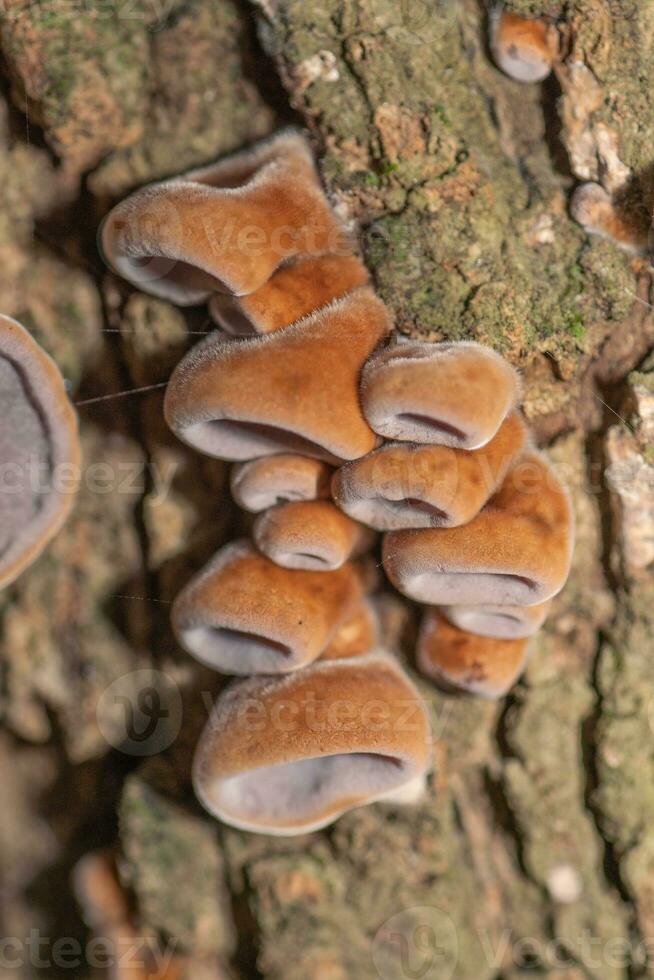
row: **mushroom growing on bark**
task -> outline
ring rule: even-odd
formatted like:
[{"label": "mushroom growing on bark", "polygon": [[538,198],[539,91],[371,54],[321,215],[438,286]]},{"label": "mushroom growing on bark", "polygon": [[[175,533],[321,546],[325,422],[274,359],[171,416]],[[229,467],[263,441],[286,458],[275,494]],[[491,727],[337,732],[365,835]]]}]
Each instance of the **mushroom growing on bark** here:
[{"label": "mushroom growing on bark", "polygon": [[173,626],[182,646],[200,661],[219,671],[236,674],[268,673],[274,674],[294,671],[319,657],[335,636],[339,628],[359,610],[363,594],[362,578],[356,567],[348,563],[334,571],[312,571],[283,568],[255,550],[248,541],[242,540],[223,547],[180,593],[173,606],[172,617]]},{"label": "mushroom growing on bark", "polygon": [[378,530],[387,530],[434,527],[451,527],[467,523],[477,514],[502,483],[508,470],[524,449],[527,437],[526,427],[518,414],[514,412],[506,418],[493,438],[480,449],[471,451],[436,445],[420,445],[413,443],[387,443],[366,456],[345,465],[335,471],[332,481],[332,494],[339,507],[352,517]]},{"label": "mushroom growing on bark", "polygon": [[624,250],[634,255],[646,255],[648,250],[649,229],[643,214],[639,214],[637,210],[629,210],[617,207],[610,193],[599,184],[594,182],[587,182],[578,186],[573,193],[570,204],[570,213],[574,220],[578,222],[588,234],[597,235],[612,242]]},{"label": "mushroom growing on bark", "polygon": [[556,28],[543,19],[529,18],[504,10],[499,6],[490,12],[490,46],[494,61],[505,74],[517,81],[529,83],[543,81],[550,73],[559,51],[559,38]]},{"label": "mushroom growing on bark", "polygon": [[66,520],[75,499],[80,477],[80,451],[76,414],[69,400],[63,379],[55,363],[27,331],[16,320],[0,315],[0,468],[2,472],[2,484],[0,488],[0,588],[7,586],[38,557]]},{"label": "mushroom growing on bark", "polygon": [[322,653],[320,659],[337,659],[367,653],[378,645],[379,631],[379,623],[376,610],[370,599],[366,598],[362,600],[353,615],[342,624],[329,644]]},{"label": "mushroom growing on bark", "polygon": [[287,836],[321,829],[351,808],[379,800],[412,801],[420,796],[431,759],[429,721],[417,690],[396,662],[386,654],[373,652],[358,657],[321,661],[285,678],[255,677],[235,683],[222,694],[196,749],[193,777],[196,794],[208,811],[226,823],[244,830]]},{"label": "mushroom growing on bark", "polygon": [[348,241],[324,194],[308,142],[298,131],[285,131],[252,149],[175,178],[146,186],[118,204],[105,219],[100,232],[100,245],[106,261],[116,272],[145,291],[182,305],[199,304],[217,292],[239,295],[251,293],[262,287],[282,264],[298,256],[342,252]]},{"label": "mushroom growing on bark", "polygon": [[292,501],[310,501],[329,498],[332,469],[322,461],[294,454],[282,453],[236,464],[231,474],[231,492],[235,502],[246,511],[257,513],[281,503]]},{"label": "mushroom growing on bark", "polygon": [[[296,133],[284,133],[246,153],[139,192],[111,212],[101,234],[106,256],[120,273],[152,292],[186,305],[206,300],[220,328],[182,358],[167,387],[164,409],[167,422],[181,440],[209,455],[236,462],[231,483],[235,501],[254,514],[253,543],[241,540],[222,548],[175,600],[171,621],[182,646],[200,661],[222,672],[252,676],[224,690],[198,745],[194,766],[194,790],[209,812],[237,828],[287,836],[324,827],[351,807],[383,798],[406,802],[419,796],[430,763],[429,724],[418,693],[395,660],[377,650],[378,627],[365,566],[350,561],[371,537],[357,521],[385,531],[382,562],[392,583],[411,598],[446,606],[426,613],[417,657],[424,671],[441,682],[494,698],[505,692],[525,664],[527,635],[536,629],[569,570],[573,523],[567,495],[542,458],[533,451],[518,410],[519,375],[497,352],[476,343],[387,342],[392,320],[325,198],[307,142]],[[508,49],[508,62],[528,62],[522,48]],[[495,37],[500,51],[506,19]]]},{"label": "mushroom growing on bark", "polygon": [[307,569],[327,571],[339,568],[350,558],[360,554],[369,547],[374,537],[370,530],[353,520],[336,507],[331,501],[322,500],[283,503],[259,514],[253,526],[253,538],[260,551],[281,566],[292,569]]},{"label": "mushroom growing on bark", "polygon": [[417,664],[423,674],[436,682],[445,689],[455,689],[487,698],[499,698],[506,694],[520,676],[527,663],[527,638],[503,639],[481,636],[463,631],[451,623],[436,609],[428,609],[423,617],[417,646]]},{"label": "mushroom growing on bark", "polygon": [[536,633],[544,623],[551,606],[551,599],[539,604],[530,606],[472,605],[454,605],[441,607],[441,612],[452,624],[460,629],[473,634],[501,639],[515,639],[527,637]]},{"label": "mushroom growing on bark", "polygon": [[209,300],[209,312],[215,322],[227,333],[238,336],[267,333],[281,328],[312,313],[356,288],[367,284],[369,276],[366,267],[354,254],[313,256],[299,259],[280,268],[266,283],[253,293],[240,297],[217,293]]},{"label": "mushroom growing on bark", "polygon": [[401,342],[380,351],[369,359],[363,370],[361,396],[364,414],[373,430],[388,439],[450,446],[470,450],[483,446],[496,434],[506,416],[516,405],[520,393],[517,374],[504,358],[491,349],[472,342],[434,344],[430,343]]},{"label": "mushroom growing on bark", "polygon": [[359,398],[359,383],[362,366],[391,327],[388,310],[369,288],[363,287],[314,314],[272,334],[237,340],[214,334],[194,348],[175,369],[166,391],[165,413],[168,424],[181,440],[210,455],[237,461],[288,451],[332,462],[353,459],[372,450],[380,442],[362,414]]},{"label": "mushroom growing on bark", "polygon": [[417,601],[442,605],[533,605],[543,602],[558,593],[565,583],[570,568],[573,540],[573,516],[567,492],[543,457],[535,453],[527,453],[510,472],[498,492],[472,521],[460,527],[388,532],[383,541],[383,562],[387,575],[400,592]]}]

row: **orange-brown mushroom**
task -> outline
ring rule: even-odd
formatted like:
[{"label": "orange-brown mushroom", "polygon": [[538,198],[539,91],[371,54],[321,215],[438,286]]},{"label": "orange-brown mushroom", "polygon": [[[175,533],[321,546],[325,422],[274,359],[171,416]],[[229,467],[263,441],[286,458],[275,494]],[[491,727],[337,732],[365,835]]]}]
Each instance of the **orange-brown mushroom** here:
[{"label": "orange-brown mushroom", "polygon": [[543,19],[529,18],[504,10],[498,7],[490,14],[490,46],[495,63],[507,75],[517,81],[531,83],[542,81],[550,74],[553,65],[558,56],[559,44],[558,34],[555,27]]},{"label": "orange-brown mushroom", "polygon": [[105,219],[100,232],[100,244],[105,259],[117,273],[146,291],[185,306],[203,302],[216,292],[246,295],[262,287],[279,266],[297,256],[350,251],[349,243],[322,190],[308,141],[297,131],[285,131],[252,149],[179,177],[146,186],[118,204]]},{"label": "orange-brown mushroom", "polygon": [[363,582],[355,566],[347,563],[336,571],[320,572],[283,568],[255,550],[248,541],[241,540],[224,547],[189,583],[175,600],[172,613],[173,626],[182,646],[200,661],[219,671],[236,674],[266,673],[274,674],[294,671],[319,657],[334,638],[339,628],[358,611],[363,595]]},{"label": "orange-brown mushroom", "polygon": [[359,397],[359,383],[362,365],[391,327],[387,308],[366,286],[297,323],[267,335],[239,340],[213,335],[193,349],[175,369],[166,392],[165,413],[169,426],[183,441],[208,454],[231,460],[244,460],[288,451],[331,461],[356,458],[372,450],[380,442],[362,415]]},{"label": "orange-brown mushroom", "polygon": [[55,363],[27,331],[16,320],[0,315],[0,527],[0,589],[9,584],[36,559],[62,526],[72,507],[80,480],[80,453],[76,414],[68,398],[63,379]]},{"label": "orange-brown mushroom", "polygon": [[372,652],[358,657],[321,661],[285,678],[255,677],[235,683],[222,694],[199,743],[194,762],[193,781],[198,798],[209,812],[230,826],[284,837],[323,828],[353,807],[385,799],[404,801],[418,797],[430,764],[430,735],[428,719],[417,690],[395,661],[385,654]]},{"label": "orange-brown mushroom", "polygon": [[266,283],[253,293],[241,297],[217,293],[209,300],[209,312],[216,324],[227,333],[238,336],[267,333],[281,328],[312,313],[356,288],[367,284],[369,275],[361,260],[352,255],[324,255],[301,258],[278,269]]},{"label": "orange-brown mushroom", "polygon": [[417,664],[422,673],[447,690],[453,689],[492,699],[504,696],[522,674],[527,662],[527,639],[501,639],[480,636],[463,631],[451,623],[435,609],[428,609],[423,617],[417,648]]},{"label": "orange-brown mushroom", "polygon": [[342,624],[327,647],[321,655],[321,659],[337,659],[354,656],[369,652],[378,645],[379,635],[379,622],[376,610],[370,599],[363,599],[354,614]]},{"label": "orange-brown mushroom", "polygon": [[250,512],[257,513],[283,502],[325,499],[329,497],[332,469],[322,461],[294,454],[282,453],[276,455],[263,457],[235,465],[231,474],[231,493],[238,506]]},{"label": "orange-brown mushroom", "polygon": [[493,438],[506,416],[516,404],[519,394],[519,384],[516,372],[501,356],[491,349],[475,343],[439,343],[401,342],[380,351],[368,360],[363,371],[361,396],[364,413],[373,430],[388,439],[446,445],[469,450],[481,447]]},{"label": "orange-brown mushroom", "polygon": [[412,443],[387,443],[366,456],[345,465],[335,471],[332,481],[332,494],[337,504],[351,517],[378,530],[459,526],[474,518],[503,481],[509,469],[523,451],[527,438],[526,428],[518,413],[512,413],[502,424],[494,437],[480,449],[471,451],[436,445],[420,445]]},{"label": "orange-brown mushroom", "polygon": [[383,541],[383,565],[390,580],[402,593],[418,601],[442,605],[533,605],[543,602],[559,592],[565,583],[570,567],[574,532],[571,505],[566,491],[543,457],[535,453],[527,453],[510,472],[500,490],[471,522],[459,527],[388,532]]},{"label": "orange-brown mushroom", "polygon": [[632,206],[631,210],[617,207],[610,194],[599,183],[587,182],[578,186],[573,193],[570,204],[570,212],[573,219],[579,223],[588,234],[595,235],[611,241],[624,250],[635,255],[645,255],[648,250],[649,228],[643,214]]},{"label": "orange-brown mushroom", "polygon": [[536,633],[544,623],[551,607],[551,599],[544,602],[530,606],[474,605],[460,605],[444,606],[439,610],[452,624],[460,629],[473,634],[501,639],[516,639],[528,637]]},{"label": "orange-brown mushroom", "polygon": [[339,568],[350,558],[361,554],[372,542],[374,535],[369,529],[353,520],[336,507],[331,501],[320,500],[283,503],[259,514],[253,525],[253,538],[260,551],[276,563],[286,568],[327,571]]}]

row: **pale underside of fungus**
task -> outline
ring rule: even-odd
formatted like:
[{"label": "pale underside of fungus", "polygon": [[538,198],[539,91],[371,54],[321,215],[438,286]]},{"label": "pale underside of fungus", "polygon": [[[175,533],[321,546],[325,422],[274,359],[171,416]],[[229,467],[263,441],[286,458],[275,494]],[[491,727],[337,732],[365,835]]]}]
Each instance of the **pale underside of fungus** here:
[{"label": "pale underside of fungus", "polygon": [[499,5],[490,13],[490,46],[495,63],[507,75],[517,81],[525,83],[533,83],[543,81],[550,73],[558,54],[559,40],[556,28],[543,19],[529,18],[504,10]]},{"label": "pale underside of fungus", "polygon": [[0,316],[0,461],[3,477],[0,493],[0,588],[9,584],[36,559],[62,526],[73,504],[79,480],[80,456],[76,415],[67,395],[63,379],[55,363],[19,323],[7,316]]},{"label": "pale underside of fungus", "polygon": [[387,439],[449,446],[470,450],[484,446],[497,432],[509,411],[517,404],[520,388],[517,374],[503,358],[491,349],[472,342],[432,344],[428,343],[402,342],[380,350],[366,362],[361,379],[361,397],[364,414],[373,430]]},{"label": "pale underside of fungus", "polygon": [[567,492],[541,455],[529,452],[514,466],[498,492],[472,521],[460,527],[389,532],[384,538],[383,553],[384,568],[393,584],[403,593],[416,601],[442,605],[536,605],[556,595],[564,585],[570,568],[573,540],[573,516]]},{"label": "pale underside of fungus", "polygon": [[332,468],[320,460],[289,453],[282,453],[237,464],[232,469],[230,487],[233,499],[241,508],[249,512],[258,513],[278,504],[295,501],[310,501],[329,498]]},{"label": "pale underside of fungus", "polygon": [[454,605],[441,607],[441,611],[449,621],[460,629],[479,636],[494,637],[500,639],[518,639],[534,635],[543,624],[551,607],[551,599],[539,604],[530,606],[474,605]]},{"label": "pale underside of fungus", "polygon": [[370,530],[350,518],[329,500],[282,503],[260,514],[254,522],[253,539],[260,551],[281,566],[294,569],[333,570],[342,566],[349,558],[357,556],[369,549],[374,536]]},{"label": "pale underside of fungus", "polygon": [[508,470],[524,449],[526,441],[526,427],[516,412],[505,419],[494,436],[481,448],[471,451],[441,445],[389,442],[366,456],[341,467],[335,472],[332,482],[332,491],[335,501],[350,516],[378,530],[458,526],[472,520],[502,483]]},{"label": "pale underside of fungus", "polygon": [[358,657],[322,661],[285,678],[253,677],[236,683],[221,696],[197,747],[193,777],[196,793],[207,809],[226,823],[242,829],[283,836],[321,829],[350,808],[377,800],[410,802],[420,795],[430,760],[430,735],[428,719],[419,694],[400,667],[386,654],[371,652]]}]

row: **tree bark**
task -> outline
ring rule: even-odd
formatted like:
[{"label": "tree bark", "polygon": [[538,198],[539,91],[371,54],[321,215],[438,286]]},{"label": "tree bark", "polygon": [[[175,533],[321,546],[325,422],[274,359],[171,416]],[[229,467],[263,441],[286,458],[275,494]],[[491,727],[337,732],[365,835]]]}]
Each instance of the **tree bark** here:
[{"label": "tree bark", "polygon": [[[1,598],[4,732],[0,760],[8,788],[8,935],[23,936],[33,919],[46,935],[86,936],[70,893],[69,872],[80,855],[100,845],[117,845],[142,929],[175,944],[188,974],[281,980],[399,980],[416,975],[442,980],[518,980],[532,975],[609,980],[654,976],[654,701],[654,544],[654,363],[650,265],[583,231],[568,214],[569,195],[578,180],[599,180],[648,215],[654,202],[649,134],[654,131],[654,6],[604,0],[515,0],[510,10],[552,18],[561,37],[561,60],[544,84],[522,85],[501,75],[488,56],[488,11],[475,0],[261,0],[249,7],[228,0],[142,1],[104,8],[65,0],[5,0],[1,36],[8,100],[0,159],[6,201],[0,223],[2,311],[21,319],[56,357],[81,400],[163,383],[186,347],[210,328],[203,312],[185,313],[130,289],[103,269],[94,245],[95,227],[112,202],[139,184],[204,162],[295,120],[314,136],[326,187],[338,212],[359,231],[362,251],[400,332],[427,340],[476,339],[499,350],[523,373],[525,415],[571,489],[578,524],[572,577],[538,639],[523,682],[500,704],[446,697],[421,681],[433,718],[435,769],[426,800],[410,810],[378,805],[351,812],[329,830],[296,839],[268,839],[218,826],[194,802],[188,778],[193,743],[222,680],[196,668],[175,645],[168,623],[169,603],[192,570],[247,525],[228,503],[224,467],[180,446],[162,424],[160,389],[80,407],[86,463],[110,463],[108,488],[88,479],[74,517],[46,555]],[[155,685],[170,678],[181,692],[180,734],[161,755],[144,760],[119,751],[120,713],[104,692],[117,679],[133,694],[140,669],[155,669]],[[384,619],[389,635],[410,667],[416,615],[388,594]]]}]

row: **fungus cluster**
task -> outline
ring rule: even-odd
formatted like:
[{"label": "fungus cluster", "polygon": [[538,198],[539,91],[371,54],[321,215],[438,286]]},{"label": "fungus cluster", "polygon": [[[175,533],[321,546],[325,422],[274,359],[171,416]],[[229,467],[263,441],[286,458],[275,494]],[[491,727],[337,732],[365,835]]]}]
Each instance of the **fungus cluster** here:
[{"label": "fungus cluster", "polygon": [[181,645],[204,665],[239,677],[221,695],[196,750],[193,785],[207,810],[232,826],[282,835],[321,828],[352,807],[384,798],[406,803],[419,795],[429,767],[430,726],[418,692],[398,662],[381,648],[364,556],[382,530],[382,561],[389,579],[405,596],[427,603],[417,660],[427,677],[493,698],[507,691],[524,666],[528,637],[543,623],[550,598],[563,586],[570,562],[572,531],[568,497],[543,458],[533,450],[519,410],[519,381],[513,369],[494,351],[474,343],[417,343],[393,339],[390,316],[326,199],[307,142],[297,132],[284,132],[251,151],[239,153],[211,167],[140,190],[113,210],[103,226],[102,246],[109,264],[140,287],[183,304],[206,301],[217,329],[185,356],[169,380],[164,409],[168,424],[181,440],[206,454],[234,462],[230,487],[238,505],[255,515],[251,538],[227,544],[184,588],[173,606],[172,623]]},{"label": "fungus cluster", "polygon": [[9,317],[0,315],[0,589],[9,585],[38,557],[62,526],[72,506],[79,481],[80,457],[76,415],[68,398],[63,379],[56,365],[25,328]]},{"label": "fungus cluster", "polygon": [[520,393],[517,375],[495,352],[474,344],[430,344],[406,342],[377,352],[363,368],[361,397],[364,413],[375,430],[390,440],[363,459],[343,466],[333,479],[334,499],[351,515],[384,531],[381,560],[388,579],[406,597],[428,605],[418,643],[417,660],[421,671],[446,686],[489,697],[505,695],[526,665],[527,640],[543,623],[550,599],[562,589],[570,568],[573,539],[572,513],[567,493],[544,457],[535,451],[517,407]]}]

